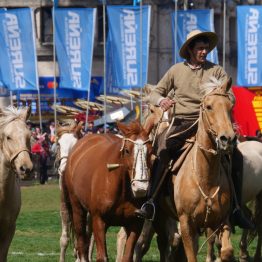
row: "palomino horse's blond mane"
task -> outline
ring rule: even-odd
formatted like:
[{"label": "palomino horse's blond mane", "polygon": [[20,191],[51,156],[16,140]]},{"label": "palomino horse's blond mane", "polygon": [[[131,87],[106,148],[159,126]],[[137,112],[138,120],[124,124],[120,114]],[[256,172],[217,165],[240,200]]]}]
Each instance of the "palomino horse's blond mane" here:
[{"label": "palomino horse's blond mane", "polygon": [[8,124],[13,121],[17,119],[25,120],[27,111],[27,108],[23,107],[19,108],[17,108],[13,106],[9,106],[1,110],[0,113],[0,129],[1,129]]}]

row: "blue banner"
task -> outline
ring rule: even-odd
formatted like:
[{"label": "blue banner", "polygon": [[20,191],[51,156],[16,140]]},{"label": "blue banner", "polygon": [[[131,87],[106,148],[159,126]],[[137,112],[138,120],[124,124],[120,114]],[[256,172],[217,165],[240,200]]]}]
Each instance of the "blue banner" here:
[{"label": "blue banner", "polygon": [[56,49],[60,73],[60,87],[74,89],[85,91],[89,90],[90,84],[92,66],[94,35],[94,30],[96,13],[96,9],[86,8],[59,8],[55,10],[55,39]]},{"label": "blue banner", "polygon": [[[210,31],[214,32],[214,14],[213,9],[209,10],[197,10],[194,9],[190,10],[177,10],[177,17],[175,12],[172,13],[173,46],[173,56],[174,62],[181,62],[185,60],[179,56],[179,51],[183,44],[186,40],[188,34],[192,31],[197,29],[203,31]],[[207,59],[212,62],[218,64],[217,48],[216,48],[208,54]],[[177,26],[175,29],[176,22],[177,20]],[[174,37],[176,33],[176,38]],[[176,46],[174,45],[176,41]]]},{"label": "blue banner", "polygon": [[35,42],[35,36],[33,22],[33,14],[31,9],[27,8],[23,8],[19,9],[0,9],[0,60],[0,67],[3,84],[11,90],[36,90],[38,87],[38,83],[37,64]]},{"label": "blue banner", "polygon": [[262,26],[261,28],[262,20],[262,6],[237,6],[237,28],[238,58],[237,85],[249,87],[256,86],[262,86],[262,64],[260,63],[262,60]]},{"label": "blue banner", "polygon": [[116,88],[122,88],[126,89],[133,88],[142,88],[147,81],[148,72],[149,42],[150,26],[151,6],[143,6],[142,8],[134,6],[107,6],[108,22],[108,26],[109,28],[107,42],[107,57],[106,61],[107,65],[107,79],[106,84],[108,89],[108,93],[114,93]]}]

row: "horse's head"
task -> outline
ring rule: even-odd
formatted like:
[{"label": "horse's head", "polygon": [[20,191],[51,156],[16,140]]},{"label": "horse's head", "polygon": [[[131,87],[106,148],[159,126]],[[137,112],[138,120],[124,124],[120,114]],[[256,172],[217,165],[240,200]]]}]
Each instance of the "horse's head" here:
[{"label": "horse's head", "polygon": [[[236,143],[236,136],[233,125],[231,117],[232,111],[234,104],[234,100],[233,95],[229,93],[231,86],[232,82],[231,77],[222,85],[214,89],[206,95],[204,97],[201,104],[199,128],[206,131],[211,138],[212,143],[215,143],[218,150],[227,151],[232,150],[232,146]],[[206,132],[198,132],[198,136],[205,133]]]},{"label": "horse's head", "polygon": [[121,153],[123,157],[125,164],[127,167],[131,183],[131,188],[133,193],[136,198],[141,197],[145,197],[149,186],[150,171],[151,165],[150,156],[151,158],[152,148],[151,143],[149,139],[148,133],[142,127],[138,121],[135,121],[127,126],[118,122],[118,128],[122,133],[124,137],[122,142]]},{"label": "horse's head", "polygon": [[78,124],[74,121],[67,123],[63,125],[58,125],[57,132],[58,139],[57,140],[57,145],[58,147],[57,152],[57,156],[56,156],[58,163],[58,171],[59,175],[63,175],[62,174],[65,170],[66,165],[68,156],[73,147],[81,136],[81,132],[80,132],[82,128],[83,122],[79,122]]},{"label": "horse's head", "polygon": [[31,112],[31,108],[23,108],[19,109],[10,106],[0,111],[0,144],[2,153],[6,162],[9,163],[11,168],[19,175],[23,175],[28,173],[32,169],[33,165],[30,158],[30,139],[31,133],[26,124],[26,121],[29,117]]}]

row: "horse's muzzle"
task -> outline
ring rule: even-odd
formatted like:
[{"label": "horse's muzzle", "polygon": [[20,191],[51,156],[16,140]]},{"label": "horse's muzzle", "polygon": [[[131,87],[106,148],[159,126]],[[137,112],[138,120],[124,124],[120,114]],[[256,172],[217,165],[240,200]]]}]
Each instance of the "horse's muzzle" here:
[{"label": "horse's muzzle", "polygon": [[217,142],[218,144],[218,148],[223,151],[229,151],[233,150],[234,146],[236,145],[237,137],[236,135],[229,136],[223,135],[221,136],[220,136]]},{"label": "horse's muzzle", "polygon": [[146,196],[148,189],[149,185],[149,181],[147,180],[133,180],[131,184],[131,188],[134,196],[136,198],[141,198]]}]

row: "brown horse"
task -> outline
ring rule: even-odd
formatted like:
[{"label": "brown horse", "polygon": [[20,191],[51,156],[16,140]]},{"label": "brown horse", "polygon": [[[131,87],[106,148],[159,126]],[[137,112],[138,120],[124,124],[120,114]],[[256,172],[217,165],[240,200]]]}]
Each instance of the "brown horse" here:
[{"label": "brown horse", "polygon": [[63,181],[63,187],[68,206],[73,223],[73,228],[77,241],[77,247],[78,255],[81,261],[88,261],[88,248],[90,240],[86,234],[86,217],[88,211],[90,214],[97,251],[97,261],[107,261],[107,256],[105,235],[106,231],[109,226],[124,226],[128,236],[123,261],[132,261],[134,247],[142,227],[142,220],[136,217],[134,211],[141,206],[146,195],[149,183],[150,167],[151,144],[148,138],[148,132],[136,121],[128,125],[118,123],[119,130],[123,133],[123,138],[110,134],[105,134],[101,135],[95,134],[88,135],[78,141],[69,156]]},{"label": "brown horse", "polygon": [[24,108],[18,109],[14,107],[9,107],[0,111],[0,187],[0,261],[3,262],[7,260],[7,253],[15,232],[16,224],[16,220],[20,210],[21,204],[21,194],[19,182],[19,176],[23,176],[31,170],[33,166],[30,157],[30,132],[26,125],[26,121],[30,115],[30,108]]}]

